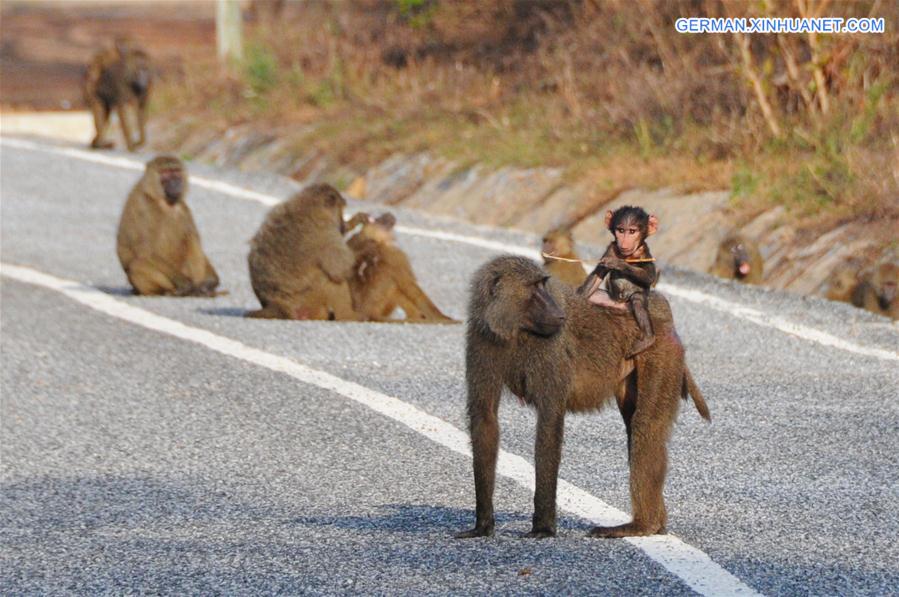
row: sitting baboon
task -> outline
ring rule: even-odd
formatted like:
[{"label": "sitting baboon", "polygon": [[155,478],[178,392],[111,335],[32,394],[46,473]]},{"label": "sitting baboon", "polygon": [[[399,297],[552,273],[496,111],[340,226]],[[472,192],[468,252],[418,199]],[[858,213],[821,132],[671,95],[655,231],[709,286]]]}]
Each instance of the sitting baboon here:
[{"label": "sitting baboon", "polygon": [[353,275],[349,278],[351,292],[356,312],[365,319],[373,321],[393,321],[390,316],[398,306],[405,312],[405,323],[459,323],[441,312],[418,285],[406,254],[396,245],[392,230],[396,220],[392,214],[386,213],[375,219],[366,219],[360,231],[346,241],[355,256]]},{"label": "sitting baboon", "polygon": [[596,305],[552,278],[529,259],[505,255],[483,265],[473,276],[468,313],[466,352],[467,407],[473,455],[476,501],[476,526],[456,536],[463,538],[490,535],[494,529],[493,497],[499,437],[498,406],[504,387],[537,411],[535,457],[536,479],[531,537],[554,536],[556,529],[556,489],[566,411],[581,412],[598,409],[614,395],[627,430],[633,521],[623,525],[593,528],[589,534],[595,537],[617,537],[665,533],[666,513],[662,492],[667,466],[666,444],[681,400],[691,395],[700,416],[710,419],[708,409],[686,366],[683,346],[677,336],[667,301],[658,292],[650,292],[649,309],[656,335],[656,342],[629,362],[624,356],[640,331],[628,310]]},{"label": "sitting baboon", "polygon": [[727,279],[735,279],[740,282],[751,284],[761,284],[763,274],[763,259],[756,243],[744,236],[737,234],[732,234],[725,238],[719,245],[715,261],[710,270],[711,274]]},{"label": "sitting baboon", "polygon": [[[91,147],[104,149],[114,147],[113,143],[105,138],[112,111],[116,109],[127,148],[132,151],[144,144],[146,140],[147,107],[152,78],[152,72],[148,55],[126,38],[117,38],[114,47],[102,50],[95,55],[87,67],[83,87],[85,99],[94,115],[96,134],[91,143]],[[139,135],[137,141],[133,139],[129,117],[129,109],[136,114]]]},{"label": "sitting baboon", "polygon": [[185,201],[188,179],[186,169],[177,157],[162,154],[147,163],[144,175],[130,192],[121,217],[117,237],[117,253],[122,266],[136,293],[144,295],[213,296],[220,280],[202,249],[199,235],[190,210]]},{"label": "sitting baboon", "polygon": [[889,262],[885,262],[873,268],[870,272],[863,276],[861,281],[853,293],[853,304],[874,313],[895,319],[899,319],[899,300],[897,300],[897,284],[899,284],[899,265]]},{"label": "sitting baboon", "polygon": [[575,252],[572,232],[566,228],[555,228],[544,235],[542,242],[542,251],[544,258],[544,268],[552,275],[569,285],[576,288],[583,283],[587,275],[582,263]]},{"label": "sitting baboon", "polygon": [[326,184],[316,184],[308,187],[271,209],[251,242],[248,262],[252,287],[263,308],[247,313],[247,317],[307,320],[359,320],[354,310],[348,280],[352,273],[355,257],[344,241],[345,224],[342,213],[347,202],[336,189]]},{"label": "sitting baboon", "polygon": [[852,303],[856,306],[861,306],[859,300],[856,296],[860,281],[860,274],[863,268],[862,264],[857,258],[850,258],[836,266],[827,279],[826,286],[825,296],[830,300]]}]

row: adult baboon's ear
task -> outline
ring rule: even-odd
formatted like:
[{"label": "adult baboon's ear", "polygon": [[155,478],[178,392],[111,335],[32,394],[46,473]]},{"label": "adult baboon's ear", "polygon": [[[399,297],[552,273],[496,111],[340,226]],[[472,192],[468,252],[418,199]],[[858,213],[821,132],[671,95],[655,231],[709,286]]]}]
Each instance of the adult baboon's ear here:
[{"label": "adult baboon's ear", "polygon": [[648,221],[647,236],[650,236],[654,234],[658,231],[658,227],[659,223],[657,216],[652,213],[649,217]]},{"label": "adult baboon's ear", "polygon": [[606,228],[610,229],[611,231],[611,225],[613,216],[613,212],[610,210],[608,210],[605,215],[604,220]]},{"label": "adult baboon's ear", "polygon": [[484,312],[484,321],[490,332],[506,343],[511,341],[518,330],[519,324],[518,318],[513,305],[508,304],[501,295],[500,276],[496,276],[490,281],[489,290],[490,297],[488,305]]}]

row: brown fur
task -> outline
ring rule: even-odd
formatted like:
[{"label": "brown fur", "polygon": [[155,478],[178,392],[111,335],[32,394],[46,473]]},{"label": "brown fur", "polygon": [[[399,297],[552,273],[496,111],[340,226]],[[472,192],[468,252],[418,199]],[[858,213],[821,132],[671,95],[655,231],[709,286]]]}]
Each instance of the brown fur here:
[{"label": "brown fur", "polygon": [[[92,148],[111,148],[114,144],[105,138],[112,111],[115,110],[118,115],[125,143],[130,152],[143,145],[146,140],[146,129],[147,109],[152,77],[152,71],[148,54],[126,39],[121,38],[116,40],[115,47],[100,51],[92,59],[87,68],[83,85],[84,96],[94,116],[96,134],[91,143]],[[128,111],[135,113],[138,126],[138,139],[134,141]]]},{"label": "brown fur", "polygon": [[872,271],[865,276],[853,292],[853,304],[872,312],[895,320],[899,318],[899,298],[897,298],[897,286],[899,286],[899,264],[887,262],[874,267]]},{"label": "brown fur", "polygon": [[375,321],[395,321],[389,318],[397,307],[402,308],[406,316],[405,323],[459,323],[441,312],[419,286],[406,254],[396,245],[392,230],[396,220],[392,214],[387,213],[374,220],[367,220],[360,231],[348,240],[348,245],[355,256],[355,262],[349,282],[356,310],[365,319]]},{"label": "brown fur", "polygon": [[624,355],[639,332],[629,312],[593,305],[563,284],[550,279],[536,264],[526,258],[506,256],[492,260],[474,274],[469,305],[466,352],[467,405],[473,453],[476,499],[476,527],[458,537],[491,535],[494,527],[493,496],[499,436],[497,412],[503,386],[537,410],[535,511],[530,537],[554,536],[556,528],[556,491],[565,413],[597,410],[614,395],[625,423],[628,441],[633,522],[614,527],[594,527],[590,536],[617,537],[665,532],[666,513],[662,492],[667,466],[667,442],[681,399],[690,394],[700,415],[709,418],[708,409],[685,365],[684,349],[676,334],[667,300],[652,291],[649,305],[658,341],[634,359],[635,368],[629,367]]},{"label": "brown fur", "polygon": [[270,210],[265,220],[252,240],[248,261],[252,286],[263,308],[246,314],[250,317],[285,319],[338,320],[359,320],[353,308],[348,279],[352,272],[354,257],[343,238],[344,227],[343,212],[346,202],[337,190],[326,184],[316,184],[308,187]]},{"label": "brown fur", "polygon": [[[148,295],[201,296],[213,296],[220,280],[202,249],[199,234],[189,208],[184,200],[187,189],[187,173],[179,158],[165,155],[154,158],[146,166],[144,175],[130,192],[121,217],[117,237],[117,255],[136,293]],[[161,178],[163,174],[181,179],[180,192],[171,205],[166,200],[166,194]]]},{"label": "brown fur", "polygon": [[[548,232],[542,239],[542,252],[547,254],[566,259],[579,259],[574,250],[574,240],[570,230],[563,228],[557,228]],[[587,275],[582,264],[544,257],[544,267],[549,273],[572,287],[578,287],[583,283]]]},{"label": "brown fur", "polygon": [[[709,272],[714,275],[727,279],[734,279],[740,282],[750,284],[761,284],[763,277],[763,260],[757,244],[745,236],[734,234],[724,239],[719,245],[715,261]],[[740,266],[746,264],[750,270],[745,274],[739,271]]]},{"label": "brown fur", "polygon": [[827,279],[826,286],[825,296],[830,300],[852,303],[853,297],[860,282],[860,273],[862,269],[862,264],[859,259],[850,258],[836,266]]}]

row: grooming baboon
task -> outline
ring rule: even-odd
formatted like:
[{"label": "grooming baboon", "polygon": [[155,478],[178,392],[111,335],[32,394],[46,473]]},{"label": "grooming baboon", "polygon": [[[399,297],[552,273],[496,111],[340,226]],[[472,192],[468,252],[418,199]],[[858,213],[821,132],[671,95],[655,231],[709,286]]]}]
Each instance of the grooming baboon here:
[{"label": "grooming baboon", "polygon": [[147,295],[202,296],[214,296],[219,278],[202,249],[199,235],[190,210],[184,200],[187,189],[187,173],[179,158],[163,154],[153,159],[146,166],[144,175],[130,192],[121,217],[117,237],[117,254],[129,280],[137,294]]},{"label": "grooming baboon", "polygon": [[897,300],[897,285],[899,285],[899,264],[886,262],[875,267],[865,275],[860,283],[853,292],[853,304],[874,313],[895,319],[899,319],[899,300]]},{"label": "grooming baboon", "polygon": [[733,234],[724,239],[719,245],[715,261],[710,270],[712,274],[725,279],[735,279],[741,282],[751,284],[761,284],[763,274],[763,259],[756,243],[743,235]]},{"label": "grooming baboon", "polygon": [[546,233],[542,240],[542,252],[544,256],[544,268],[552,275],[575,288],[583,283],[587,275],[582,264],[574,250],[574,241],[571,231],[566,228],[556,228]]},{"label": "grooming baboon", "polygon": [[392,230],[396,218],[388,212],[375,219],[367,220],[360,231],[348,240],[347,244],[355,256],[355,263],[350,281],[350,287],[356,311],[365,319],[375,321],[391,321],[390,316],[399,306],[405,313],[405,321],[411,323],[459,323],[441,312],[418,285],[407,256],[395,243]]},{"label": "grooming baboon", "polygon": [[[97,53],[88,65],[84,80],[84,97],[94,115],[96,134],[90,145],[94,148],[111,148],[114,144],[105,138],[112,111],[116,109],[127,148],[132,151],[145,143],[147,107],[152,77],[150,62],[148,55],[126,38],[117,38],[113,48],[105,49]],[[137,141],[133,139],[129,117],[129,107],[136,115],[139,135]]]},{"label": "grooming baboon", "polygon": [[494,528],[493,496],[499,438],[498,407],[504,386],[537,411],[535,456],[536,486],[531,537],[553,536],[556,530],[556,489],[566,411],[581,412],[597,409],[615,395],[627,431],[633,520],[625,525],[592,528],[591,537],[618,537],[665,532],[666,512],[662,492],[667,466],[667,440],[681,400],[691,395],[699,414],[709,420],[709,411],[685,364],[684,349],[676,334],[667,300],[656,292],[650,292],[649,306],[657,341],[632,361],[625,360],[626,352],[640,332],[628,310],[595,305],[545,274],[534,262],[521,257],[503,256],[484,264],[473,276],[469,306],[466,351],[467,406],[473,454],[476,501],[476,526],[457,536],[461,538],[490,535]]},{"label": "grooming baboon", "polygon": [[347,202],[336,189],[326,184],[317,184],[308,187],[270,210],[265,220],[252,240],[248,261],[252,287],[263,308],[246,314],[250,317],[307,320],[359,320],[354,310],[348,280],[353,270],[354,256],[344,241],[345,224],[342,213]]}]

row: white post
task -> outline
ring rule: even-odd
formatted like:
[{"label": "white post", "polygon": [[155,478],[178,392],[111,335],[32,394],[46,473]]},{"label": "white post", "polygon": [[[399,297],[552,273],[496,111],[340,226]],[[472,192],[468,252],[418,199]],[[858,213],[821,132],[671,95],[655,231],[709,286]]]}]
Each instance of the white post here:
[{"label": "white post", "polygon": [[216,23],[217,45],[219,59],[224,62],[229,60],[238,61],[242,58],[242,20],[239,0],[217,0]]}]

